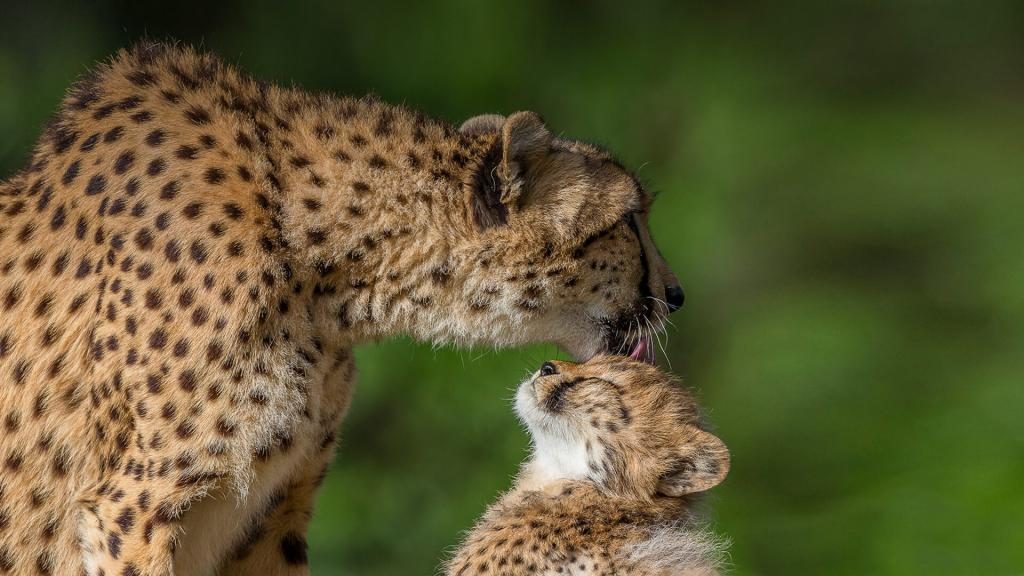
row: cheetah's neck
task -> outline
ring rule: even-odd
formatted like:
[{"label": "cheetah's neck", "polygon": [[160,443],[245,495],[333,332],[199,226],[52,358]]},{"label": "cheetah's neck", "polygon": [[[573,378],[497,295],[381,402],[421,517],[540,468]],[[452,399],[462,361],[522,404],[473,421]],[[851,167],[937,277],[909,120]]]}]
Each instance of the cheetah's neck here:
[{"label": "cheetah's neck", "polygon": [[444,123],[428,119],[409,110],[369,99],[331,98],[278,89],[267,96],[267,110],[255,116],[255,129],[265,144],[267,178],[265,184],[279,207],[279,240],[289,248],[298,268],[307,270],[322,316],[334,318],[354,342],[416,330],[417,316],[428,313],[437,300],[436,285],[444,280],[456,246],[475,232],[470,198],[474,180],[497,136],[489,135],[466,137]]}]

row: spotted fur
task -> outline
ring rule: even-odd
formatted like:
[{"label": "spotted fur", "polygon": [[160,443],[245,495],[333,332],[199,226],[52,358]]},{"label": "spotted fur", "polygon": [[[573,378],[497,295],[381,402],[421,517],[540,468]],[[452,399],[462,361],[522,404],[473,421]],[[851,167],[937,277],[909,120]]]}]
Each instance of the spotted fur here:
[{"label": "spotted fur", "polygon": [[211,56],[174,46],[145,44],[119,54],[74,85],[25,168],[0,186],[0,574],[109,575],[307,574],[305,533],[317,487],[325,474],[354,382],[353,345],[402,333],[437,343],[506,345],[555,340],[582,357],[627,344],[637,334],[621,328],[666,313],[653,306],[675,282],[652,245],[643,222],[650,201],[637,183],[602,150],[552,137],[534,113],[516,113],[488,130],[460,130],[380,101],[319,95],[258,82]]},{"label": "spotted fur", "polygon": [[724,443],[703,428],[698,408],[690,394],[657,368],[621,357],[601,356],[581,365],[560,362],[547,364],[519,387],[516,409],[533,436],[534,453],[524,464],[512,490],[493,504],[445,567],[449,576],[517,576],[568,574],[576,576],[716,576],[725,546],[702,526],[693,508],[695,495],[719,484],[729,471],[729,455]]}]

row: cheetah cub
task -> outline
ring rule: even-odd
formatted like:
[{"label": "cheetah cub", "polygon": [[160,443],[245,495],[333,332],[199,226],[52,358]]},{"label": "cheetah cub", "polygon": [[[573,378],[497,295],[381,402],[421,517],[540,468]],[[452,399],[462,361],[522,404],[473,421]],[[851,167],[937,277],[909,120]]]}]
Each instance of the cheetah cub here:
[{"label": "cheetah cub", "polygon": [[703,530],[693,509],[696,494],[720,484],[729,470],[729,451],[720,439],[703,429],[698,406],[690,394],[657,368],[622,357],[600,356],[584,364],[547,362],[519,387],[515,409],[533,437],[534,453],[523,465],[512,490],[491,506],[446,565],[448,576],[491,575],[652,576],[715,575],[724,546]]}]

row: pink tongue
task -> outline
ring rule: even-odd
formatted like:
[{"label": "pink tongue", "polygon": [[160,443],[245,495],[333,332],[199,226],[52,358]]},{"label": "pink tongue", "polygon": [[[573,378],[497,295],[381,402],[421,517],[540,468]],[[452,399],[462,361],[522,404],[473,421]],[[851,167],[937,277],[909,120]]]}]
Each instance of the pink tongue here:
[{"label": "pink tongue", "polygon": [[630,355],[631,358],[638,361],[642,361],[654,365],[656,362],[655,353],[650,344],[649,340],[645,337],[640,337]]}]

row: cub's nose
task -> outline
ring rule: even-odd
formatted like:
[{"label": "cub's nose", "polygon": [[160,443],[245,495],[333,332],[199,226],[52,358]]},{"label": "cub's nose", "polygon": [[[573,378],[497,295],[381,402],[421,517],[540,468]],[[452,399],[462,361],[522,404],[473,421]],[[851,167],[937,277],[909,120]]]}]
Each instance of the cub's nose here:
[{"label": "cub's nose", "polygon": [[683,288],[678,285],[670,285],[666,287],[665,292],[666,302],[670,312],[674,312],[683,306],[685,299],[685,294]]}]

